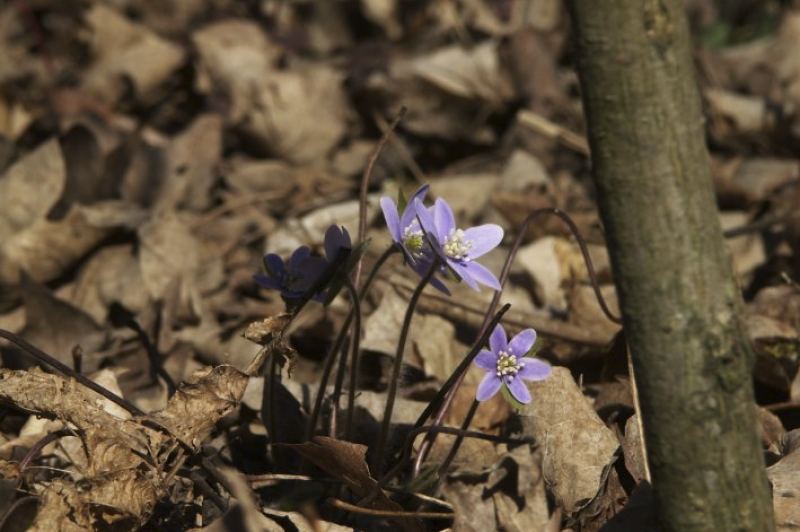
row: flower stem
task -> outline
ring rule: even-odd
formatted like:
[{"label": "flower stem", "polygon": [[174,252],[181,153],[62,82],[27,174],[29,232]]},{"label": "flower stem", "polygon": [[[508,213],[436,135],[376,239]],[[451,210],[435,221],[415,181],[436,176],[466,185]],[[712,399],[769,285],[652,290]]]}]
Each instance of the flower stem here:
[{"label": "flower stem", "polygon": [[434,260],[414,291],[411,296],[406,312],[398,341],[398,346],[394,362],[392,377],[389,382],[389,386],[385,408],[375,452],[373,456],[372,470],[375,475],[380,475],[394,406],[407,338],[409,333],[411,321],[418,301],[425,287],[441,264],[438,260]]},{"label": "flower stem", "polygon": [[[330,378],[337,353],[339,352],[344,341],[345,336],[355,315],[354,307],[348,314],[342,327],[334,343],[328,353],[315,400],[315,403],[310,416],[307,431],[307,439],[311,439],[316,428],[325,394],[325,389]],[[373,267],[361,288],[358,299],[353,304],[358,305],[367,293],[379,270],[390,256],[400,250],[395,246],[391,246],[381,255]]]}]

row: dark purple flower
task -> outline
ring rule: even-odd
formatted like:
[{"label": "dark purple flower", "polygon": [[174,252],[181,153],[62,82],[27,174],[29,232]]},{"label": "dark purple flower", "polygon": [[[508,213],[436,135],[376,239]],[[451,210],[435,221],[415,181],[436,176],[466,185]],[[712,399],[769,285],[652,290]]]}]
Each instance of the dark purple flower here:
[{"label": "dark purple flower", "polygon": [[285,264],[281,257],[271,253],[264,256],[264,263],[268,276],[257,274],[253,277],[256,282],[262,286],[280,291],[281,295],[288,299],[294,299],[302,297],[305,293],[313,287],[315,283],[325,271],[327,263],[323,258],[310,256],[309,247],[303,246],[293,252],[289,260]]},{"label": "dark purple flower", "polygon": [[352,244],[350,236],[347,230],[343,227],[333,225],[328,228],[325,234],[324,241],[324,245],[326,257],[328,264],[334,263],[341,249],[346,250],[352,250]]},{"label": "dark purple flower", "polygon": [[547,378],[552,372],[552,368],[546,363],[534,358],[525,357],[535,344],[537,333],[532,329],[526,329],[517,334],[509,343],[504,329],[499,323],[492,333],[489,340],[490,350],[482,350],[474,360],[474,365],[488,372],[478,387],[476,397],[478,401],[485,401],[491,398],[504,386],[519,403],[528,404],[531,400],[531,395],[524,380],[537,381]]},{"label": "dark purple flower", "polygon": [[496,290],[501,290],[500,283],[491,271],[474,260],[498,246],[504,235],[503,228],[494,224],[487,224],[463,230],[456,227],[453,213],[447,202],[439,198],[431,208],[425,208],[419,199],[415,199],[416,213],[433,246],[433,252],[469,286],[475,290],[479,290],[478,282]]}]

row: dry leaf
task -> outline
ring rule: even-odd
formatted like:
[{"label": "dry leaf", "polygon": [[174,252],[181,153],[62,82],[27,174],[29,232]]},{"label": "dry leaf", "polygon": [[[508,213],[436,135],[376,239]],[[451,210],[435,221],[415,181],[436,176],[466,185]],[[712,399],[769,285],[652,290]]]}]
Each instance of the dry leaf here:
[{"label": "dry leaf", "polygon": [[60,198],[66,182],[66,168],[58,141],[54,139],[47,142],[28,154],[5,172],[0,178],[0,239],[4,244],[19,231],[43,219]]},{"label": "dry leaf", "polygon": [[608,468],[615,460],[619,445],[615,436],[602,422],[581,392],[568,369],[555,366],[550,377],[542,381],[528,383],[533,399],[520,413],[524,434],[533,438],[540,443],[543,454],[543,468],[545,479],[552,490],[558,504],[563,506],[567,512],[574,513],[589,504],[597,495],[604,483]]},{"label": "dry leaf", "polygon": [[145,27],[130,21],[118,12],[104,4],[94,4],[86,15],[86,21],[93,32],[91,46],[96,56],[94,63],[83,79],[84,85],[106,102],[116,102],[126,91],[126,83],[130,83],[139,99],[145,101],[154,97],[155,90],[177,69],[184,60],[184,51],[177,46],[163,39]]}]

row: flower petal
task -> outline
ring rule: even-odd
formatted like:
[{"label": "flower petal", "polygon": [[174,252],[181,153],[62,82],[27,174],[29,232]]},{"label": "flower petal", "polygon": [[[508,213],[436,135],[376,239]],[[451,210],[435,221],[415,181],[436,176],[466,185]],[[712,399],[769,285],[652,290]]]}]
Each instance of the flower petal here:
[{"label": "flower petal", "polygon": [[537,338],[537,334],[535,330],[531,328],[528,328],[517,334],[509,343],[509,347],[517,357],[523,357],[533,346]]},{"label": "flower petal", "polygon": [[326,231],[324,242],[326,257],[329,263],[334,261],[337,257],[340,249],[351,249],[352,246],[350,236],[345,228],[333,225]]},{"label": "flower petal", "polygon": [[482,265],[476,262],[469,262],[463,264],[469,275],[473,280],[479,282],[484,285],[495,290],[499,290],[502,288],[498,280],[491,271]]},{"label": "flower petal", "polygon": [[520,368],[517,374],[517,377],[527,380],[534,381],[544,380],[552,374],[552,367],[548,364],[540,360],[528,357],[527,357],[520,361],[526,364]]},{"label": "flower petal", "polygon": [[464,230],[465,236],[465,240],[473,242],[473,246],[468,255],[471,260],[479,257],[497,247],[501,242],[504,235],[504,231],[500,226],[493,224],[486,224]]},{"label": "flower petal", "polygon": [[443,251],[441,242],[436,231],[437,231],[432,214],[432,209],[425,208],[421,201],[418,199],[414,202],[417,218],[431,243],[432,248],[434,252],[441,261],[446,261],[447,259]]},{"label": "flower petal", "polygon": [[479,401],[486,401],[492,397],[500,390],[501,384],[501,379],[497,377],[494,373],[487,373],[477,388],[476,399]]},{"label": "flower petal", "polygon": [[456,229],[455,219],[452,210],[445,200],[438,198],[435,203],[433,209],[433,217],[436,229],[436,234],[438,239],[442,243],[446,240],[452,230]]},{"label": "flower petal", "polygon": [[390,197],[383,197],[380,201],[380,205],[389,231],[395,242],[402,243],[402,235],[401,222],[398,215],[397,205],[395,203]]},{"label": "flower petal", "polygon": [[256,274],[253,276],[253,280],[260,285],[269,288],[277,290],[282,290],[282,283],[277,279],[271,278],[261,274]]},{"label": "flower petal", "polygon": [[416,200],[423,201],[429,189],[429,184],[424,184],[415,191],[409,199],[407,203],[400,221],[400,232],[402,233],[405,229],[408,226],[413,222],[416,217],[416,209],[415,202]]},{"label": "flower petal", "polygon": [[328,264],[326,260],[320,257],[306,257],[298,266],[296,270],[298,277],[296,281],[288,288],[304,293],[311,289],[314,285],[325,273],[328,268]]},{"label": "flower petal", "polygon": [[485,349],[480,351],[476,357],[473,362],[476,366],[484,370],[489,372],[496,373],[497,369],[497,355],[491,351]]},{"label": "flower petal", "polygon": [[263,261],[268,273],[273,277],[278,277],[282,273],[286,272],[286,268],[283,259],[276,254],[270,253],[265,255]]},{"label": "flower petal", "polygon": [[448,260],[447,263],[458,275],[469,287],[476,291],[480,291],[480,289],[472,274],[471,266],[475,266],[477,263],[473,264],[467,263],[462,263],[455,261]]},{"label": "flower petal", "polygon": [[507,351],[508,347],[507,336],[506,332],[501,324],[498,324],[492,332],[489,339],[489,343],[491,351],[495,353],[496,355],[502,351]]},{"label": "flower petal", "polygon": [[518,402],[525,404],[531,402],[531,394],[522,378],[515,378],[509,382],[509,378],[506,378],[506,384],[510,392]]},{"label": "flower petal", "polygon": [[290,258],[289,263],[289,271],[294,272],[299,268],[302,261],[309,257],[310,253],[310,249],[306,246],[301,246],[294,251]]}]

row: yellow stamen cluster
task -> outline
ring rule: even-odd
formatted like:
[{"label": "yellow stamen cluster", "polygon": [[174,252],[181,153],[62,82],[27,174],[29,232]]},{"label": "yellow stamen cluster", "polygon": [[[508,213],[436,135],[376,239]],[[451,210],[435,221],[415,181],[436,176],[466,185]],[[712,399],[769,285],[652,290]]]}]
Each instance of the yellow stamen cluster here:
[{"label": "yellow stamen cluster", "polygon": [[459,229],[453,229],[443,245],[445,255],[449,258],[461,261],[468,261],[468,254],[474,246],[474,242],[470,240],[465,241],[465,234],[463,230]]},{"label": "yellow stamen cluster", "polygon": [[424,243],[424,237],[421,229],[414,230],[413,224],[405,227],[403,238],[403,245],[413,258],[421,258],[423,254],[422,250]]},{"label": "yellow stamen cluster", "polygon": [[497,370],[496,375],[501,378],[506,377],[509,382],[512,381],[521,368],[525,366],[524,360],[519,360],[518,362],[517,356],[512,353],[510,347],[508,351],[500,351],[497,363]]}]

